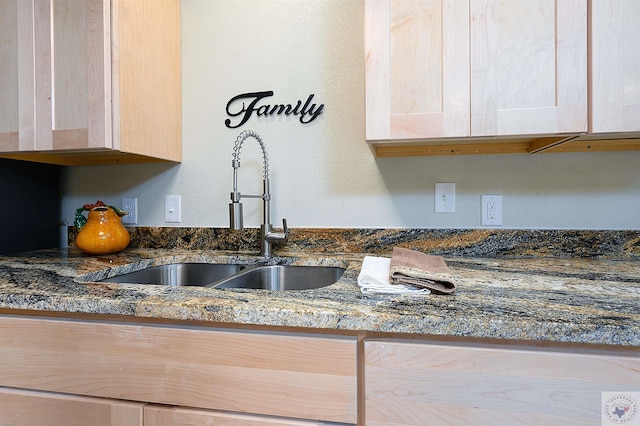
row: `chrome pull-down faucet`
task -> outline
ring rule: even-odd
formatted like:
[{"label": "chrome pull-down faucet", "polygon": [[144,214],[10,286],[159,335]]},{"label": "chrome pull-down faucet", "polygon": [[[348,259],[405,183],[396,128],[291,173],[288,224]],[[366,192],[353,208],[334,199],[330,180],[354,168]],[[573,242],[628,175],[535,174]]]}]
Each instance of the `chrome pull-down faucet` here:
[{"label": "chrome pull-down faucet", "polygon": [[[271,196],[269,186],[269,172],[268,157],[265,144],[257,133],[251,130],[245,130],[237,138],[234,147],[232,164],[233,170],[233,190],[230,195],[232,201],[229,205],[230,221],[230,229],[235,230],[243,230],[243,214],[241,198],[261,198],[263,202],[263,222],[261,226],[261,255],[267,257],[272,255],[271,245],[274,243],[287,243],[289,235],[286,219],[283,219],[283,233],[274,232],[271,224],[270,215],[270,204]],[[263,154],[263,195],[246,195],[239,192],[237,186],[237,181],[238,171],[240,167],[240,150],[243,143],[248,137],[252,137],[256,139],[260,146]]]}]

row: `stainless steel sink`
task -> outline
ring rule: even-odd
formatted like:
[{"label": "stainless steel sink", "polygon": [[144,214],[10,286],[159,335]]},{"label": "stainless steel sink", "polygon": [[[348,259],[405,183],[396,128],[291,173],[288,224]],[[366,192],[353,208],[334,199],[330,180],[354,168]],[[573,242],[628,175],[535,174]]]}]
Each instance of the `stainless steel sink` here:
[{"label": "stainless steel sink", "polygon": [[248,289],[261,289],[282,291],[287,290],[304,290],[321,288],[332,284],[339,280],[345,270],[339,267],[319,266],[297,266],[271,265],[269,266],[259,266],[250,268],[226,279],[212,287],[216,289],[241,288]]},{"label": "stainless steel sink", "polygon": [[157,266],[100,280],[100,282],[149,284],[173,286],[207,286],[233,275],[244,269],[246,265],[226,264],[194,263],[177,263]]},{"label": "stainless steel sink", "polygon": [[209,263],[174,263],[165,265],[155,266],[98,280],[90,277],[85,277],[90,281],[129,284],[144,284],[174,286],[196,286],[223,289],[239,288],[244,289],[261,289],[281,291],[290,290],[304,290],[321,288],[332,284],[339,280],[346,269],[336,266],[316,266],[241,264]]}]

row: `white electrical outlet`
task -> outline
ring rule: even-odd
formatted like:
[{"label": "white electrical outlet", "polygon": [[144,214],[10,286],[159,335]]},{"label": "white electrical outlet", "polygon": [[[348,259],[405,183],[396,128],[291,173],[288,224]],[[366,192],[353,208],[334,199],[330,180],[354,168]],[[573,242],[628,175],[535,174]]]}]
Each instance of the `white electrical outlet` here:
[{"label": "white electrical outlet", "polygon": [[487,226],[502,226],[502,195],[482,195],[482,213],[481,224]]},{"label": "white electrical outlet", "polygon": [[435,183],[435,200],[434,198],[435,213],[455,213],[455,183]]},{"label": "white electrical outlet", "polygon": [[138,209],[137,198],[123,198],[121,206],[122,210],[128,212],[128,215],[122,216],[122,224],[137,224],[138,220]]},{"label": "white electrical outlet", "polygon": [[165,222],[170,223],[177,223],[181,222],[181,195],[169,195],[165,197]]}]

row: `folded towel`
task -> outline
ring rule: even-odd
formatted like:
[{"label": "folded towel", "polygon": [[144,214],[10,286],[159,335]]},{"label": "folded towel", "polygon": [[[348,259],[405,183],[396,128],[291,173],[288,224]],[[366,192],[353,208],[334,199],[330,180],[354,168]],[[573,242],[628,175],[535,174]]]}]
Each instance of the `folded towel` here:
[{"label": "folded towel", "polygon": [[425,295],[431,292],[425,288],[419,288],[408,285],[394,285],[390,284],[390,269],[391,259],[382,257],[365,256],[363,260],[362,267],[359,275],[357,281],[361,289],[362,293],[378,293],[401,294],[420,294]]},{"label": "folded towel", "polygon": [[403,284],[417,287],[426,288],[435,294],[451,294],[455,292],[455,284],[450,273],[450,271],[442,257],[429,255],[416,251],[398,247],[393,247],[390,269],[391,283],[395,285]]}]

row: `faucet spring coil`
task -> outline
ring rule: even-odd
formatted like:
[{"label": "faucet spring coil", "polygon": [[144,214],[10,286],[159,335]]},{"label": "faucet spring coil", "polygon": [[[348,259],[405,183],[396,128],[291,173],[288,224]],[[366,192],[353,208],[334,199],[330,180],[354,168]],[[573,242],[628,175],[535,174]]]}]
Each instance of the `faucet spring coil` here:
[{"label": "faucet spring coil", "polygon": [[254,137],[258,142],[261,148],[263,156],[263,179],[268,180],[269,173],[268,156],[265,145],[259,134],[252,130],[248,129],[240,133],[235,142],[233,150],[233,160],[240,162],[240,150],[243,143],[248,137]]}]

